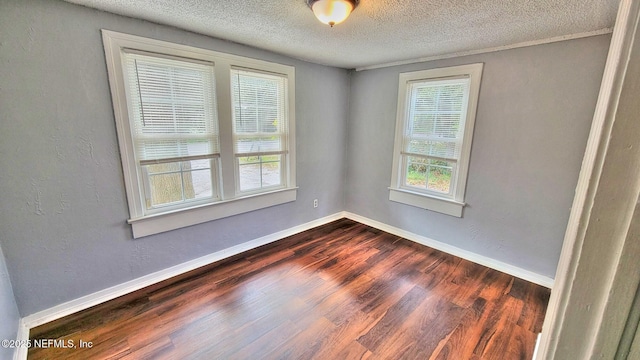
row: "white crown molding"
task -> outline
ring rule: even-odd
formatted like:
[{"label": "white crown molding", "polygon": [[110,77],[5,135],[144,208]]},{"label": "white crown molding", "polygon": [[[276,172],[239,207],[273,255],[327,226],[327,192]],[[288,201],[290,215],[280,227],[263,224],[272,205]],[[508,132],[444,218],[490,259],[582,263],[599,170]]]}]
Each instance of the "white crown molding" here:
[{"label": "white crown molding", "polygon": [[598,30],[566,35],[549,38],[535,40],[500,46],[480,49],[458,52],[437,55],[405,60],[360,67],[355,68],[356,71],[362,71],[395,66],[411,64],[460,57],[481,54],[501,51],[520,48],[540,45],[564,41],[608,34],[613,33],[613,28],[606,28]]}]

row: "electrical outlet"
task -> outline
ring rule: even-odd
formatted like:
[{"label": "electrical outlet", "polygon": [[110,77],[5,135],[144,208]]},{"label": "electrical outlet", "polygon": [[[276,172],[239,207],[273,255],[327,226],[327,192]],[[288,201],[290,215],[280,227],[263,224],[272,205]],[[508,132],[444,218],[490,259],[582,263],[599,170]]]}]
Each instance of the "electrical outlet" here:
[{"label": "electrical outlet", "polygon": [[318,206],[318,199],[314,199],[313,204],[314,208],[317,208]]}]

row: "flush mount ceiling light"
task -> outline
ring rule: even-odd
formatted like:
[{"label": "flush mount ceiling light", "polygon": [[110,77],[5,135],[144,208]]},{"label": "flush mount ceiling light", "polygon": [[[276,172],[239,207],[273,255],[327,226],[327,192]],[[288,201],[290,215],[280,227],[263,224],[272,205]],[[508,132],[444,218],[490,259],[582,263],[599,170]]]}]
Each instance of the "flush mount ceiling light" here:
[{"label": "flush mount ceiling light", "polygon": [[317,19],[323,23],[331,26],[331,27],[342,22],[347,19],[350,14],[358,4],[360,0],[307,0],[307,4],[312,10]]}]

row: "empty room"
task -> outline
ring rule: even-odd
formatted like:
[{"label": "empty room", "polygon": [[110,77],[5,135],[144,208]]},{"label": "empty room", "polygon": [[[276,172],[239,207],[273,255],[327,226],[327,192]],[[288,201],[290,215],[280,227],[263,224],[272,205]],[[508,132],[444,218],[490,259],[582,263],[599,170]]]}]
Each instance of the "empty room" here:
[{"label": "empty room", "polygon": [[0,359],[640,359],[640,201],[640,0],[477,1],[455,0],[245,0],[0,0],[0,341]]}]

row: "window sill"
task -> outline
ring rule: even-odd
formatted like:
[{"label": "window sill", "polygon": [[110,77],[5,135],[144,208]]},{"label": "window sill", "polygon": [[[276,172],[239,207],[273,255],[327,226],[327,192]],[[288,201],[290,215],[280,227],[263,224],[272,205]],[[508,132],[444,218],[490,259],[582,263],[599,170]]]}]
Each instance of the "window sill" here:
[{"label": "window sill", "polygon": [[409,191],[403,189],[389,188],[390,191],[389,200],[429,210],[457,217],[462,217],[462,211],[465,205],[466,204],[452,200],[439,198],[427,195]]},{"label": "window sill", "polygon": [[156,214],[128,220],[132,227],[134,239],[206,222],[260,209],[289,202],[296,201],[297,188],[288,188],[260,194],[251,195],[224,201],[177,210],[160,214]]}]

